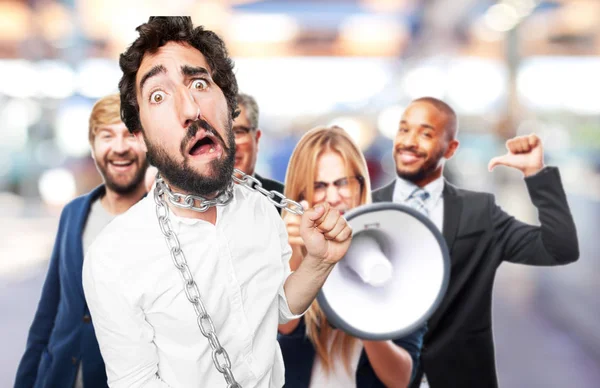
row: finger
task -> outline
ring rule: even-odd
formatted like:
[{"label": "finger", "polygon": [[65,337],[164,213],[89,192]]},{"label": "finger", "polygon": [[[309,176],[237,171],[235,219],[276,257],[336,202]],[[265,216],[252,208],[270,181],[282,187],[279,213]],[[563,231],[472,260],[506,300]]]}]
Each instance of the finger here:
[{"label": "finger", "polygon": [[488,165],[488,169],[490,172],[494,168],[499,165],[518,168],[518,164],[516,160],[514,160],[519,158],[514,155],[515,154],[504,154],[506,155],[496,157],[491,160],[490,161]]},{"label": "finger", "polygon": [[299,236],[293,236],[295,237],[288,236],[288,241],[289,245],[294,246],[304,246],[304,240]]},{"label": "finger", "polygon": [[347,223],[345,219],[344,218],[340,216],[337,221],[333,228],[329,231],[325,233],[324,234],[325,238],[329,240],[331,240],[335,239],[338,235],[345,227]]},{"label": "finger", "polygon": [[330,209],[327,214],[324,218],[320,223],[316,224],[317,229],[324,234],[330,232],[335,226],[338,220],[341,216],[339,211],[335,209]]},{"label": "finger", "polygon": [[488,171],[492,171],[496,166],[504,164],[502,162],[504,156],[499,156],[491,159],[488,165]]},{"label": "finger", "polygon": [[521,139],[517,137],[518,138],[514,138],[507,141],[506,145],[509,152],[515,154],[522,152],[522,146]]},{"label": "finger", "polygon": [[334,241],[342,243],[346,241],[352,237],[352,229],[349,224],[346,223],[346,224],[343,230],[335,237]]},{"label": "finger", "polygon": [[301,205],[305,211],[309,209],[309,205],[307,201],[305,200],[304,200],[300,201],[300,203]]},{"label": "finger", "polygon": [[296,225],[291,225],[286,228],[287,230],[288,236],[293,237],[300,236],[300,227]]},{"label": "finger", "polygon": [[527,137],[528,143],[531,149],[537,147],[540,142],[540,138],[535,134],[531,134]]},{"label": "finger", "polygon": [[315,208],[310,208],[305,211],[302,217],[301,225],[310,228],[319,225],[324,219],[327,215],[330,208],[329,204],[325,202],[314,207]]},{"label": "finger", "polygon": [[301,216],[297,215],[293,215],[289,216],[286,216],[284,219],[286,226],[299,226],[301,222]]}]

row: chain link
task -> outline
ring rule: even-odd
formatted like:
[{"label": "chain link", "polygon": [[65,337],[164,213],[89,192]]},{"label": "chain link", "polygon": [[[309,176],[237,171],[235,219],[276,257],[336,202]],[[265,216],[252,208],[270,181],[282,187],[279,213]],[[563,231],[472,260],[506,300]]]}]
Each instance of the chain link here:
[{"label": "chain link", "polygon": [[[219,341],[216,332],[213,321],[207,311],[201,298],[200,292],[187,263],[185,256],[181,248],[178,237],[172,229],[169,218],[169,209],[161,195],[167,193],[167,198],[171,198],[168,193],[170,191],[162,179],[157,176],[157,185],[154,193],[154,197],[156,204],[156,212],[160,228],[164,236],[170,251],[171,257],[174,263],[175,267],[179,270],[183,280],[184,290],[187,298],[192,304],[196,313],[198,325],[203,336],[207,338],[212,349],[212,358],[215,366],[218,371],[223,374],[228,388],[241,388],[241,386],[235,379],[231,370],[231,362],[229,356]],[[203,203],[198,207],[193,206],[193,202],[185,202],[192,204],[188,208],[200,211],[204,205]],[[218,206],[218,202],[215,202],[214,206]]]},{"label": "chain link", "polygon": [[[262,183],[254,177],[244,173],[240,170],[234,168],[234,172],[241,175],[239,179],[234,173],[233,178],[235,182],[252,191],[257,191],[264,195],[271,203],[277,207],[297,215],[302,215],[304,212],[302,205],[297,202],[287,198],[282,194],[274,190],[269,191],[263,188]],[[275,200],[276,196],[280,201]]]},{"label": "chain link", "polygon": [[[303,208],[298,202],[288,199],[282,194],[274,190],[269,191],[263,188],[261,182],[237,169],[234,169],[235,173],[240,174],[243,178],[238,178],[233,174],[233,180],[227,188],[219,195],[215,199],[209,200],[199,196],[173,193],[158,173],[156,177],[156,187],[154,193],[154,197],[156,204],[156,213],[160,229],[164,236],[174,264],[181,274],[185,293],[187,298],[192,304],[197,316],[197,323],[202,335],[206,337],[212,349],[212,357],[215,367],[224,377],[228,388],[241,388],[240,384],[235,380],[231,367],[231,362],[228,354],[218,339],[212,319],[208,313],[201,298],[200,292],[191,272],[177,236],[171,227],[169,216],[169,209],[163,197],[163,194],[171,204],[179,208],[203,212],[214,206],[226,206],[233,198],[233,181],[252,191],[257,191],[264,195],[272,204],[291,213],[299,215],[303,214]],[[277,197],[280,201],[275,200]]]}]

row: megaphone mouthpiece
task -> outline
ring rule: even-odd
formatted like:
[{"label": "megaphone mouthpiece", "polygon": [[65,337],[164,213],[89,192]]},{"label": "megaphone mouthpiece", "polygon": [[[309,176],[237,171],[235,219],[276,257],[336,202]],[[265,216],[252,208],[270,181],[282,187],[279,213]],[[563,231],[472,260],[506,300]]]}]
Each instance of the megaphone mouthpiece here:
[{"label": "megaphone mouthpiece", "polygon": [[352,247],[345,256],[342,263],[346,264],[349,268],[361,278],[363,282],[376,287],[384,286],[392,277],[393,271],[393,266],[384,254],[376,240],[364,233],[359,233],[353,238]]}]

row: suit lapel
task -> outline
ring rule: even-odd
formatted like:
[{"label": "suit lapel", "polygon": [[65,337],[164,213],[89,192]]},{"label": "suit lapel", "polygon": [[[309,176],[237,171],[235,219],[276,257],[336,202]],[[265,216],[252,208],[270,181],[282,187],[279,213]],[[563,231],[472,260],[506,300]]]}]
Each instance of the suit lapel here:
[{"label": "suit lapel", "polygon": [[72,264],[76,274],[76,284],[81,295],[84,299],[84,294],[82,280],[82,270],[84,258],[83,243],[83,233],[89,214],[92,203],[102,195],[104,194],[105,190],[104,185],[101,185],[88,194],[83,202],[77,211],[76,217],[74,221],[74,226],[70,231],[72,238],[72,253],[69,259],[74,261]]},{"label": "suit lapel", "polygon": [[393,200],[393,195],[396,181],[394,178],[394,180],[385,186],[374,191],[373,194],[373,202],[392,202]]},{"label": "suit lapel", "polygon": [[446,181],[445,182],[443,192],[444,208],[443,231],[443,235],[446,241],[449,251],[451,251],[454,242],[456,238],[457,233],[463,206],[463,200],[459,195],[456,188]]}]

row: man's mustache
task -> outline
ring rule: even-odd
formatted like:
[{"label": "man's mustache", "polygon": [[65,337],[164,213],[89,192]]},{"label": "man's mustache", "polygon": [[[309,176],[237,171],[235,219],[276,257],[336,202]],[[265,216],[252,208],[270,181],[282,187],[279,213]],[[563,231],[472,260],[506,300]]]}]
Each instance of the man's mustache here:
[{"label": "man's mustache", "polygon": [[230,152],[229,148],[224,140],[220,134],[206,121],[202,119],[199,119],[188,126],[186,135],[181,143],[181,153],[184,153],[187,145],[196,135],[200,129],[204,129],[207,134],[211,134],[217,140],[221,143],[221,145],[225,151]]},{"label": "man's mustache", "polygon": [[413,147],[396,147],[395,151],[398,152],[410,152],[415,154],[416,156],[421,157],[425,157],[427,156],[426,153],[420,152],[417,149]]}]

